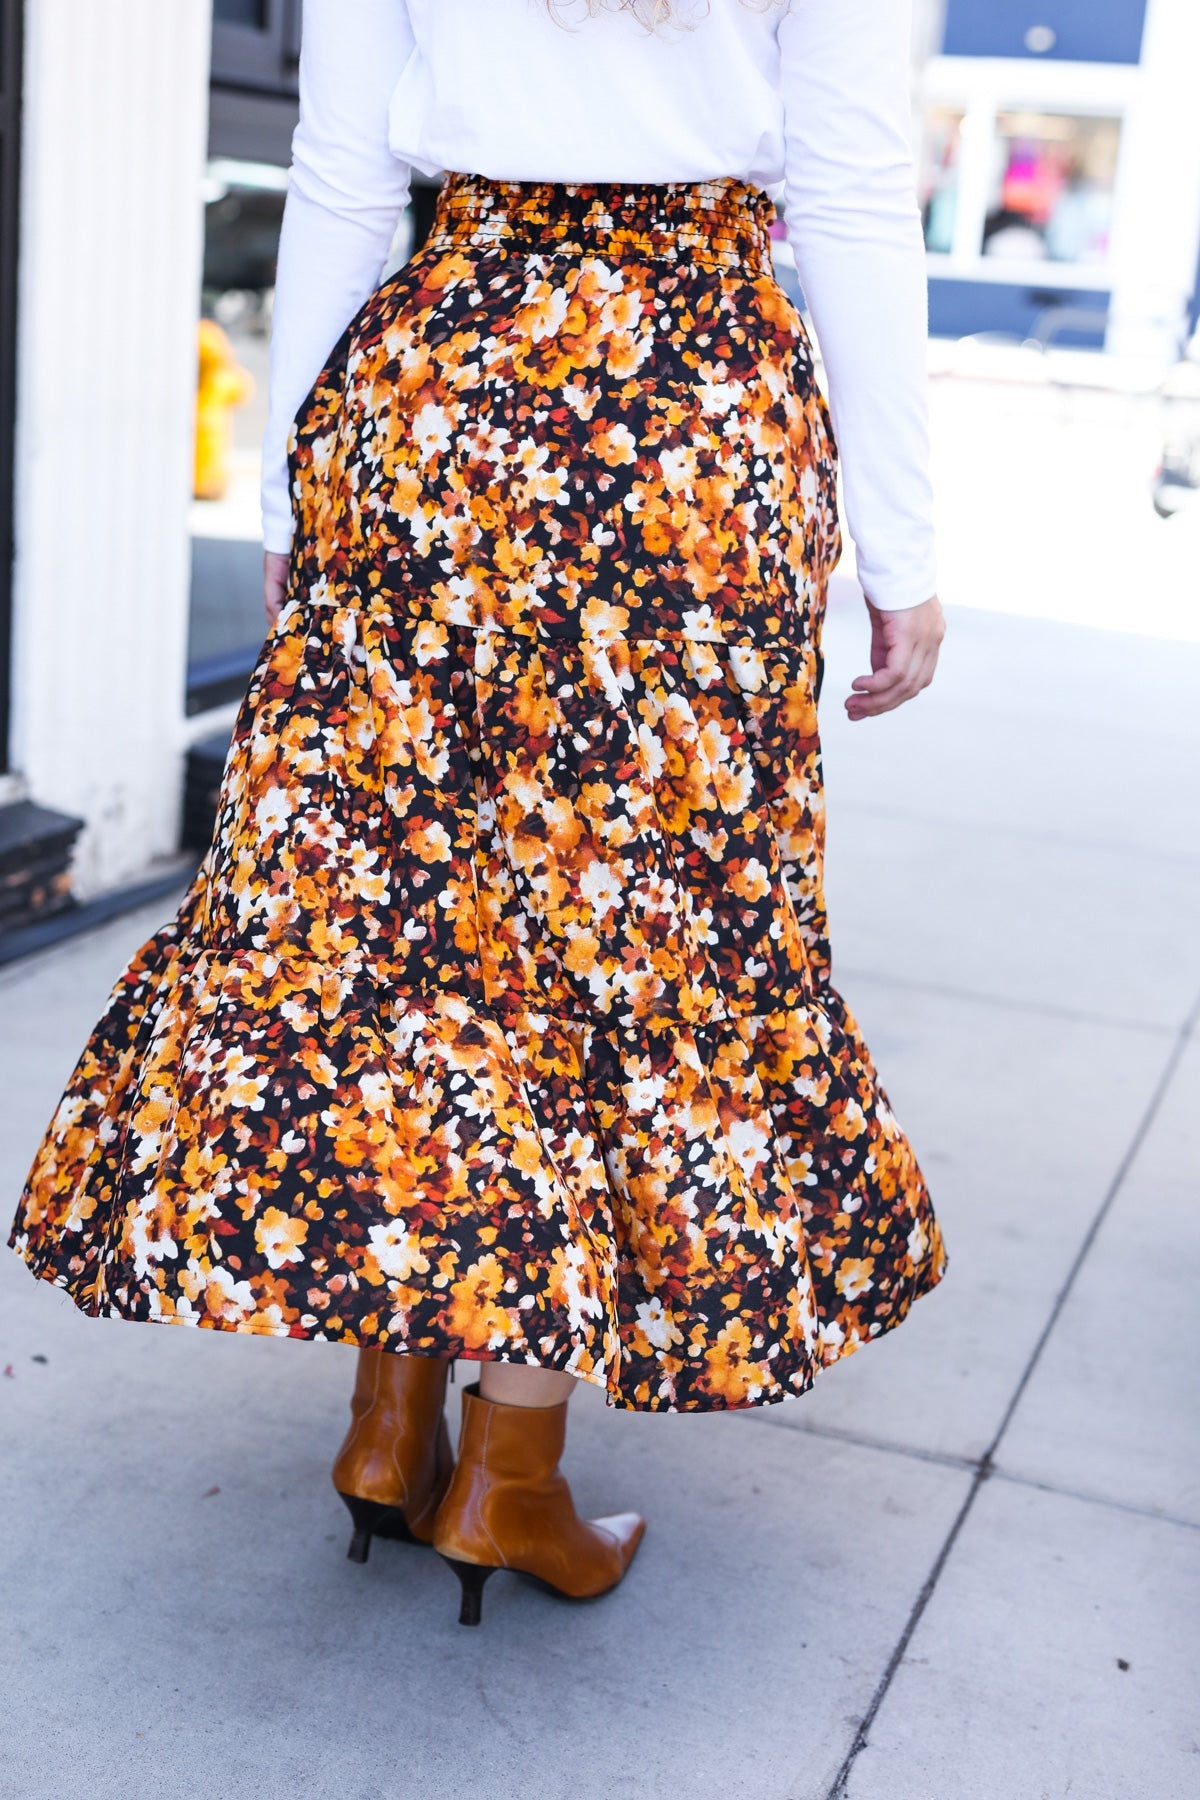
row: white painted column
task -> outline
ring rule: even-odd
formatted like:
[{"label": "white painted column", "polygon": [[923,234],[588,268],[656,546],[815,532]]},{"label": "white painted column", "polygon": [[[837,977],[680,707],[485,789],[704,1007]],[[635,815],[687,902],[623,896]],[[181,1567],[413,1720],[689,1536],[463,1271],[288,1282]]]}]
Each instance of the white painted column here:
[{"label": "white painted column", "polygon": [[206,147],[211,0],[37,0],[27,8],[19,329],[15,598],[14,762],[33,798],[86,819],[76,870],[76,891],[85,895],[128,879],[177,844],[182,767],[193,409],[203,230],[201,183]]},{"label": "white painted column", "polygon": [[1109,349],[1125,354],[1158,357],[1171,354],[1173,327],[1180,322],[1195,276],[1200,235],[1200,106],[1197,102],[1197,81],[1200,74],[1200,4],[1195,0],[1148,0],[1140,73],[1126,120],[1114,220],[1112,321],[1106,341]]}]

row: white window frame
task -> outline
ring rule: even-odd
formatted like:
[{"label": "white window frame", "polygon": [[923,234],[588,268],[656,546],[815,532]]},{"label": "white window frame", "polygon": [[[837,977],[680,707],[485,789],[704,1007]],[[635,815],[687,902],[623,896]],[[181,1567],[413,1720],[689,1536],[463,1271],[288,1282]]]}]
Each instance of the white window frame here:
[{"label": "white window frame", "polygon": [[1123,65],[1028,62],[1020,59],[936,57],[927,66],[918,89],[918,137],[924,139],[926,109],[935,106],[963,112],[963,128],[959,157],[953,246],[949,252],[927,252],[930,275],[990,283],[1105,291],[1113,285],[1113,245],[1101,265],[1031,259],[989,258],[982,251],[982,237],[991,191],[991,155],[999,113],[1028,110],[1069,116],[1117,118],[1121,134],[1113,201],[1114,237],[1118,228],[1126,145],[1126,123],[1137,89],[1139,69]]}]

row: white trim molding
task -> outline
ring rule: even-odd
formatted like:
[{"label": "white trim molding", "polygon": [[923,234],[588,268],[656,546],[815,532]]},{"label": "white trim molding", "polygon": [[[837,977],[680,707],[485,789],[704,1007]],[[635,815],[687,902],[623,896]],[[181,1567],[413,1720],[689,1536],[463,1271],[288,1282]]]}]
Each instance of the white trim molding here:
[{"label": "white trim molding", "polygon": [[40,0],[27,11],[19,297],[13,763],[38,801],[86,819],[75,871],[80,897],[126,880],[176,847],[180,806],[189,571],[188,510],[203,229],[202,186],[206,148],[211,0],[111,0],[103,6],[79,6],[79,0]]}]

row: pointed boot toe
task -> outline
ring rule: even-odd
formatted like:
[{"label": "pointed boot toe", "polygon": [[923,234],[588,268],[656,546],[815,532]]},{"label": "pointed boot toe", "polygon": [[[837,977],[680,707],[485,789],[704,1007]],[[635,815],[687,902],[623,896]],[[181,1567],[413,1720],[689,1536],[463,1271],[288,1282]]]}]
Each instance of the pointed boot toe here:
[{"label": "pointed boot toe", "polygon": [[463,1420],[455,1472],[435,1523],[434,1546],[455,1571],[462,1589],[461,1623],[480,1623],[483,1585],[498,1568],[524,1573],[568,1599],[591,1599],[611,1590],[622,1580],[645,1531],[645,1521],[634,1512],[591,1521],[580,1518],[559,1464],[565,1440],[567,1405],[539,1408],[506,1406],[483,1400],[474,1387],[463,1393]]},{"label": "pointed boot toe", "polygon": [[622,1573],[629,1568],[645,1534],[646,1520],[632,1511],[596,1519],[592,1522],[597,1529],[605,1532],[614,1540],[621,1557]]}]

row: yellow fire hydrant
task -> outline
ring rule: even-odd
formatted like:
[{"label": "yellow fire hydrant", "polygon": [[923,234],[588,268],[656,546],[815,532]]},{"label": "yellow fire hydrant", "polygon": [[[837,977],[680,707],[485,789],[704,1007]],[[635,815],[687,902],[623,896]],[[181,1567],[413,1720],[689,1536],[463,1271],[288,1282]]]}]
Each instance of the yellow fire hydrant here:
[{"label": "yellow fire hydrant", "polygon": [[198,382],[195,431],[194,494],[197,499],[216,500],[223,498],[229,485],[233,436],[233,410],[253,396],[254,379],[236,360],[227,333],[213,320],[203,319],[199,328]]}]

